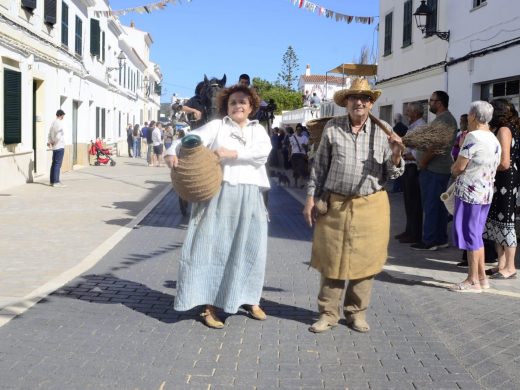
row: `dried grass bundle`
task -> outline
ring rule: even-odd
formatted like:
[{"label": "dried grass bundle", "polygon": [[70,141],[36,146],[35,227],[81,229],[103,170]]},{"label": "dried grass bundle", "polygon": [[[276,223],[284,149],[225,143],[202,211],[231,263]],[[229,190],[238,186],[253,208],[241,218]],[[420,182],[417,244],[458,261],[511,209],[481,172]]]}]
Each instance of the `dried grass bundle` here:
[{"label": "dried grass bundle", "polygon": [[309,120],[306,124],[306,126],[309,132],[309,139],[308,144],[311,145],[316,144],[316,149],[320,142],[325,124],[333,117],[323,117],[321,118]]},{"label": "dried grass bundle", "polygon": [[440,122],[433,122],[419,127],[411,133],[406,135],[402,138],[403,142],[407,147],[411,147],[423,151],[430,150],[436,154],[442,154],[449,153],[453,144],[456,134],[456,130]]}]

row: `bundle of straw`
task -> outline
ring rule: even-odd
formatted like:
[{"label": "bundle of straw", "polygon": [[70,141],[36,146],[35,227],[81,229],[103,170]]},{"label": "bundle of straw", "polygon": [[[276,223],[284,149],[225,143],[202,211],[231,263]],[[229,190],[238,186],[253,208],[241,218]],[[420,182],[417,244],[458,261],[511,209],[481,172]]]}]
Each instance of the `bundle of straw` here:
[{"label": "bundle of straw", "polygon": [[456,129],[445,125],[447,124],[439,122],[433,122],[419,127],[410,134],[405,135],[402,140],[407,147],[411,147],[423,151],[429,150],[436,154],[443,154],[450,153],[450,151],[456,136]]},{"label": "bundle of straw", "polygon": [[316,150],[319,143],[320,143],[325,124],[333,117],[323,117],[321,118],[309,120],[306,124],[306,126],[309,132],[309,137],[308,144],[311,145],[316,144],[315,148]]},{"label": "bundle of straw", "polygon": [[[418,127],[413,133],[405,135],[402,139],[404,145],[419,150],[424,151],[428,150],[436,154],[442,154],[449,153],[453,144],[456,134],[456,129],[450,127],[440,122],[434,122]],[[380,120],[370,113],[370,118],[389,136],[392,132]]]}]

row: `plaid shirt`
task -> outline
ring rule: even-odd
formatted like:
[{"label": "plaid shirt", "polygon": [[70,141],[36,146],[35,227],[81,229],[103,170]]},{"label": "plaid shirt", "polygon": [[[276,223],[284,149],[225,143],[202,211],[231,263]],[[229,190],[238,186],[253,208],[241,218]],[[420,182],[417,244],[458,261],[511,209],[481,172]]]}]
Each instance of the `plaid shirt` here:
[{"label": "plaid shirt", "polygon": [[[399,168],[391,162],[392,153],[386,134],[380,129],[368,118],[364,125],[357,134],[352,133],[348,115],[339,117],[333,118],[325,125],[322,138],[316,154],[307,188],[307,195],[318,197],[326,190],[346,196],[365,196],[375,193],[383,188],[387,180],[397,178],[403,174],[405,165],[402,159]],[[391,126],[385,123],[390,131]]]}]

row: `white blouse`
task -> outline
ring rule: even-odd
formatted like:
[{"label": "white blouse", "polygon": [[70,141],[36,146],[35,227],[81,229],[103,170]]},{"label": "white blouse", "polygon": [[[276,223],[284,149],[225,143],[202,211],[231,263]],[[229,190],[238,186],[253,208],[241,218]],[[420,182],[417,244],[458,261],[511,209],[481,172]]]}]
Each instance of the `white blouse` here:
[{"label": "white blouse", "polygon": [[[256,120],[250,121],[242,128],[229,117],[227,116],[222,119],[216,119],[197,129],[188,133],[200,136],[203,144],[212,150],[216,150],[221,147],[228,149],[237,151],[237,160],[223,159],[221,163],[223,171],[223,180],[231,185],[244,184],[251,184],[259,186],[263,190],[268,190],[270,186],[265,166],[272,147],[270,139],[264,127]],[[173,142],[171,146],[166,150],[166,155],[177,155],[180,145],[180,139]]]}]

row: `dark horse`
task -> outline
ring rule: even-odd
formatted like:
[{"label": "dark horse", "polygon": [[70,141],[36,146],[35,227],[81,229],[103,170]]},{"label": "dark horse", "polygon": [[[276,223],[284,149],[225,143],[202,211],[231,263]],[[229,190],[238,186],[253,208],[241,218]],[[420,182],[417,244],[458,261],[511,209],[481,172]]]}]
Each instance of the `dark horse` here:
[{"label": "dark horse", "polygon": [[200,95],[202,103],[204,107],[204,111],[202,117],[202,122],[206,123],[214,119],[218,118],[217,101],[217,96],[220,90],[225,87],[226,81],[226,75],[224,74],[222,79],[218,79],[214,77],[209,80],[205,74],[204,77],[203,86]]}]

